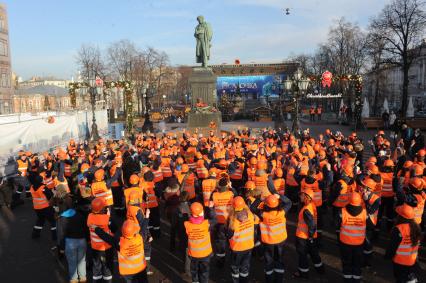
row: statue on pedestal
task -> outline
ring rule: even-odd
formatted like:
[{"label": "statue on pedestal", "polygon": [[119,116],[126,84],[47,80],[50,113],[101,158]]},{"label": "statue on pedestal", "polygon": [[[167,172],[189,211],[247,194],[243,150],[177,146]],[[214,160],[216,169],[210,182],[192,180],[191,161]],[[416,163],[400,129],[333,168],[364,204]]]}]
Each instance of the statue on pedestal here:
[{"label": "statue on pedestal", "polygon": [[210,51],[211,43],[213,32],[210,24],[205,21],[203,16],[198,16],[196,20],[200,23],[196,26],[194,36],[196,39],[196,62],[202,64],[202,67],[207,67],[208,61],[210,58]]},{"label": "statue on pedestal", "polygon": [[201,98],[197,98],[197,102],[194,108],[193,109],[193,113],[212,113],[217,112],[217,109],[215,107],[211,106],[210,106],[206,103],[203,102]]}]

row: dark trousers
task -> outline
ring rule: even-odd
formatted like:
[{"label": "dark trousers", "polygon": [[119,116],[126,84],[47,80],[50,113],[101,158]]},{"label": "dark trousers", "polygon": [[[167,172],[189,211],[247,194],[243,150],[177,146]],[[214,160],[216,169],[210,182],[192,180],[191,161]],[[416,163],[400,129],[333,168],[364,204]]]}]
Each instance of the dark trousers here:
[{"label": "dark trousers", "polygon": [[393,271],[395,279],[396,279],[396,283],[401,283],[410,282],[410,280],[412,280],[416,279],[416,274],[415,276],[414,269],[415,265],[411,266],[406,266],[393,263]]},{"label": "dark trousers", "polygon": [[[380,203],[378,215],[378,219],[382,220],[383,216],[386,216],[387,220],[386,222],[386,226],[388,231],[392,228],[393,224],[393,220],[395,215],[394,206],[394,197],[381,197],[381,201]],[[376,227],[379,228],[379,226]]]},{"label": "dark trousers", "polygon": [[315,121],[315,114],[310,114],[310,121]]},{"label": "dark trousers", "polygon": [[126,283],[147,283],[148,281],[147,276],[147,272],[145,268],[144,270],[136,274],[132,275],[122,275],[122,277]]},{"label": "dark trousers", "polygon": [[161,235],[160,224],[160,211],[159,206],[151,208],[150,209],[149,222],[148,226],[151,234],[154,239],[158,239]]},{"label": "dark trousers", "polygon": [[252,249],[245,251],[232,251],[231,256],[231,270],[232,282],[237,283],[242,283],[249,282],[248,277],[249,279],[250,264]]},{"label": "dark trousers", "polygon": [[317,114],[318,120],[319,121],[321,121],[322,114]]},{"label": "dark trousers", "polygon": [[282,283],[284,275],[284,242],[272,245],[268,244],[264,244],[264,248],[265,270],[265,278],[266,282]]},{"label": "dark trousers", "polygon": [[92,272],[93,277],[92,277],[94,282],[112,282],[112,265],[113,255],[112,248],[109,249],[105,251],[92,250]]},{"label": "dark trousers", "polygon": [[33,228],[32,235],[33,238],[39,238],[45,222],[48,221],[50,225],[52,240],[56,241],[57,237],[56,228],[56,221],[54,215],[54,210],[51,206],[43,209],[36,209],[34,210],[36,214],[37,217],[36,222]]},{"label": "dark trousers", "polygon": [[210,260],[211,256],[209,256],[202,258],[198,258],[190,257],[190,271],[192,279],[192,282],[207,283],[208,283],[209,279]]},{"label": "dark trousers", "polygon": [[361,278],[361,269],[363,249],[363,245],[347,245],[340,242],[341,256],[343,272],[344,282],[360,282]]},{"label": "dark trousers", "polygon": [[301,239],[303,238],[296,237],[296,249],[298,256],[299,259],[298,268],[301,273],[305,273],[309,272],[309,266],[308,255],[310,256],[313,263],[315,267],[318,271],[321,274],[323,270],[323,266],[321,258],[319,254],[319,253],[317,245],[315,241],[311,243],[306,239]]},{"label": "dark trousers", "polygon": [[227,246],[226,228],[224,224],[219,224],[219,223],[215,225],[214,230],[213,238],[214,242],[214,248],[215,254],[218,260],[218,264],[220,265],[224,264],[226,254]]},{"label": "dark trousers", "polygon": [[373,252],[373,246],[372,242],[374,234],[374,226],[370,224],[371,225],[367,225],[366,236],[363,246],[364,262],[364,266],[370,266],[371,264],[371,260]]},{"label": "dark trousers", "polygon": [[27,178],[28,177],[18,176],[13,178],[13,184],[15,191],[13,198],[14,201],[21,199],[21,194],[24,192],[29,192],[30,184]]}]

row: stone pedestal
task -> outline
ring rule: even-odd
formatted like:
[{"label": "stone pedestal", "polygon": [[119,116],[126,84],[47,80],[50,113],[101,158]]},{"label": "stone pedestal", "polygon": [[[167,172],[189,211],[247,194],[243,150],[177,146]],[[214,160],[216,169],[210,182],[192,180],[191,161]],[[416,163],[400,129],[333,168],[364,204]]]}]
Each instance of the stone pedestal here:
[{"label": "stone pedestal", "polygon": [[202,101],[210,106],[217,107],[217,98],[216,89],[217,77],[210,68],[194,67],[193,71],[188,80],[190,86],[192,97],[192,105],[196,104],[198,98],[200,98]]},{"label": "stone pedestal", "polygon": [[[205,137],[209,134],[210,130],[214,131],[216,136],[220,136],[222,121],[222,119],[221,112],[217,112],[213,113],[189,113],[188,116],[188,128],[187,130],[193,134],[198,127],[198,133],[202,133]],[[211,128],[210,125],[211,122],[214,122],[216,126],[215,128]]]},{"label": "stone pedestal", "polygon": [[[217,92],[216,88],[217,80],[216,76],[210,68],[194,67],[193,71],[188,80],[191,90],[193,107],[197,104],[197,99],[201,99],[201,101],[210,106],[217,108]],[[198,132],[208,136],[209,130],[214,130],[216,135],[220,135],[222,120],[221,112],[214,112],[212,113],[189,113],[188,118],[188,131],[193,133],[198,127]],[[210,127],[210,122],[214,122],[216,126],[214,129]]]}]

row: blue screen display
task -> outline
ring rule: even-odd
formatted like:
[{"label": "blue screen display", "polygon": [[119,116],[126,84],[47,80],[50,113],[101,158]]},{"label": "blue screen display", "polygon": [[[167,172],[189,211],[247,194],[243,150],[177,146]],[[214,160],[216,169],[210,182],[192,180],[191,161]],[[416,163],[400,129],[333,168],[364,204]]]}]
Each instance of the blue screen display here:
[{"label": "blue screen display", "polygon": [[259,97],[264,96],[278,96],[280,91],[281,83],[287,77],[283,74],[278,75],[267,75],[245,76],[237,76],[217,77],[217,93],[219,97],[224,91],[228,94],[232,93],[236,93],[237,87],[239,85],[241,94],[253,94]]}]

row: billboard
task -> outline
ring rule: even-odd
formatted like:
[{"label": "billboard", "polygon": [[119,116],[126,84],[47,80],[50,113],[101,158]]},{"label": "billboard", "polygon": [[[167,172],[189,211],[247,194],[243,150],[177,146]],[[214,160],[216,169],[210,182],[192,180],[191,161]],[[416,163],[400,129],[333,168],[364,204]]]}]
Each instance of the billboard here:
[{"label": "billboard", "polygon": [[266,75],[244,76],[237,76],[217,77],[217,93],[219,97],[224,92],[228,94],[232,93],[236,93],[238,84],[239,86],[241,94],[251,94],[256,97],[269,96],[278,96],[280,91],[280,87],[281,83],[287,77],[283,74],[279,74],[275,75]]}]

